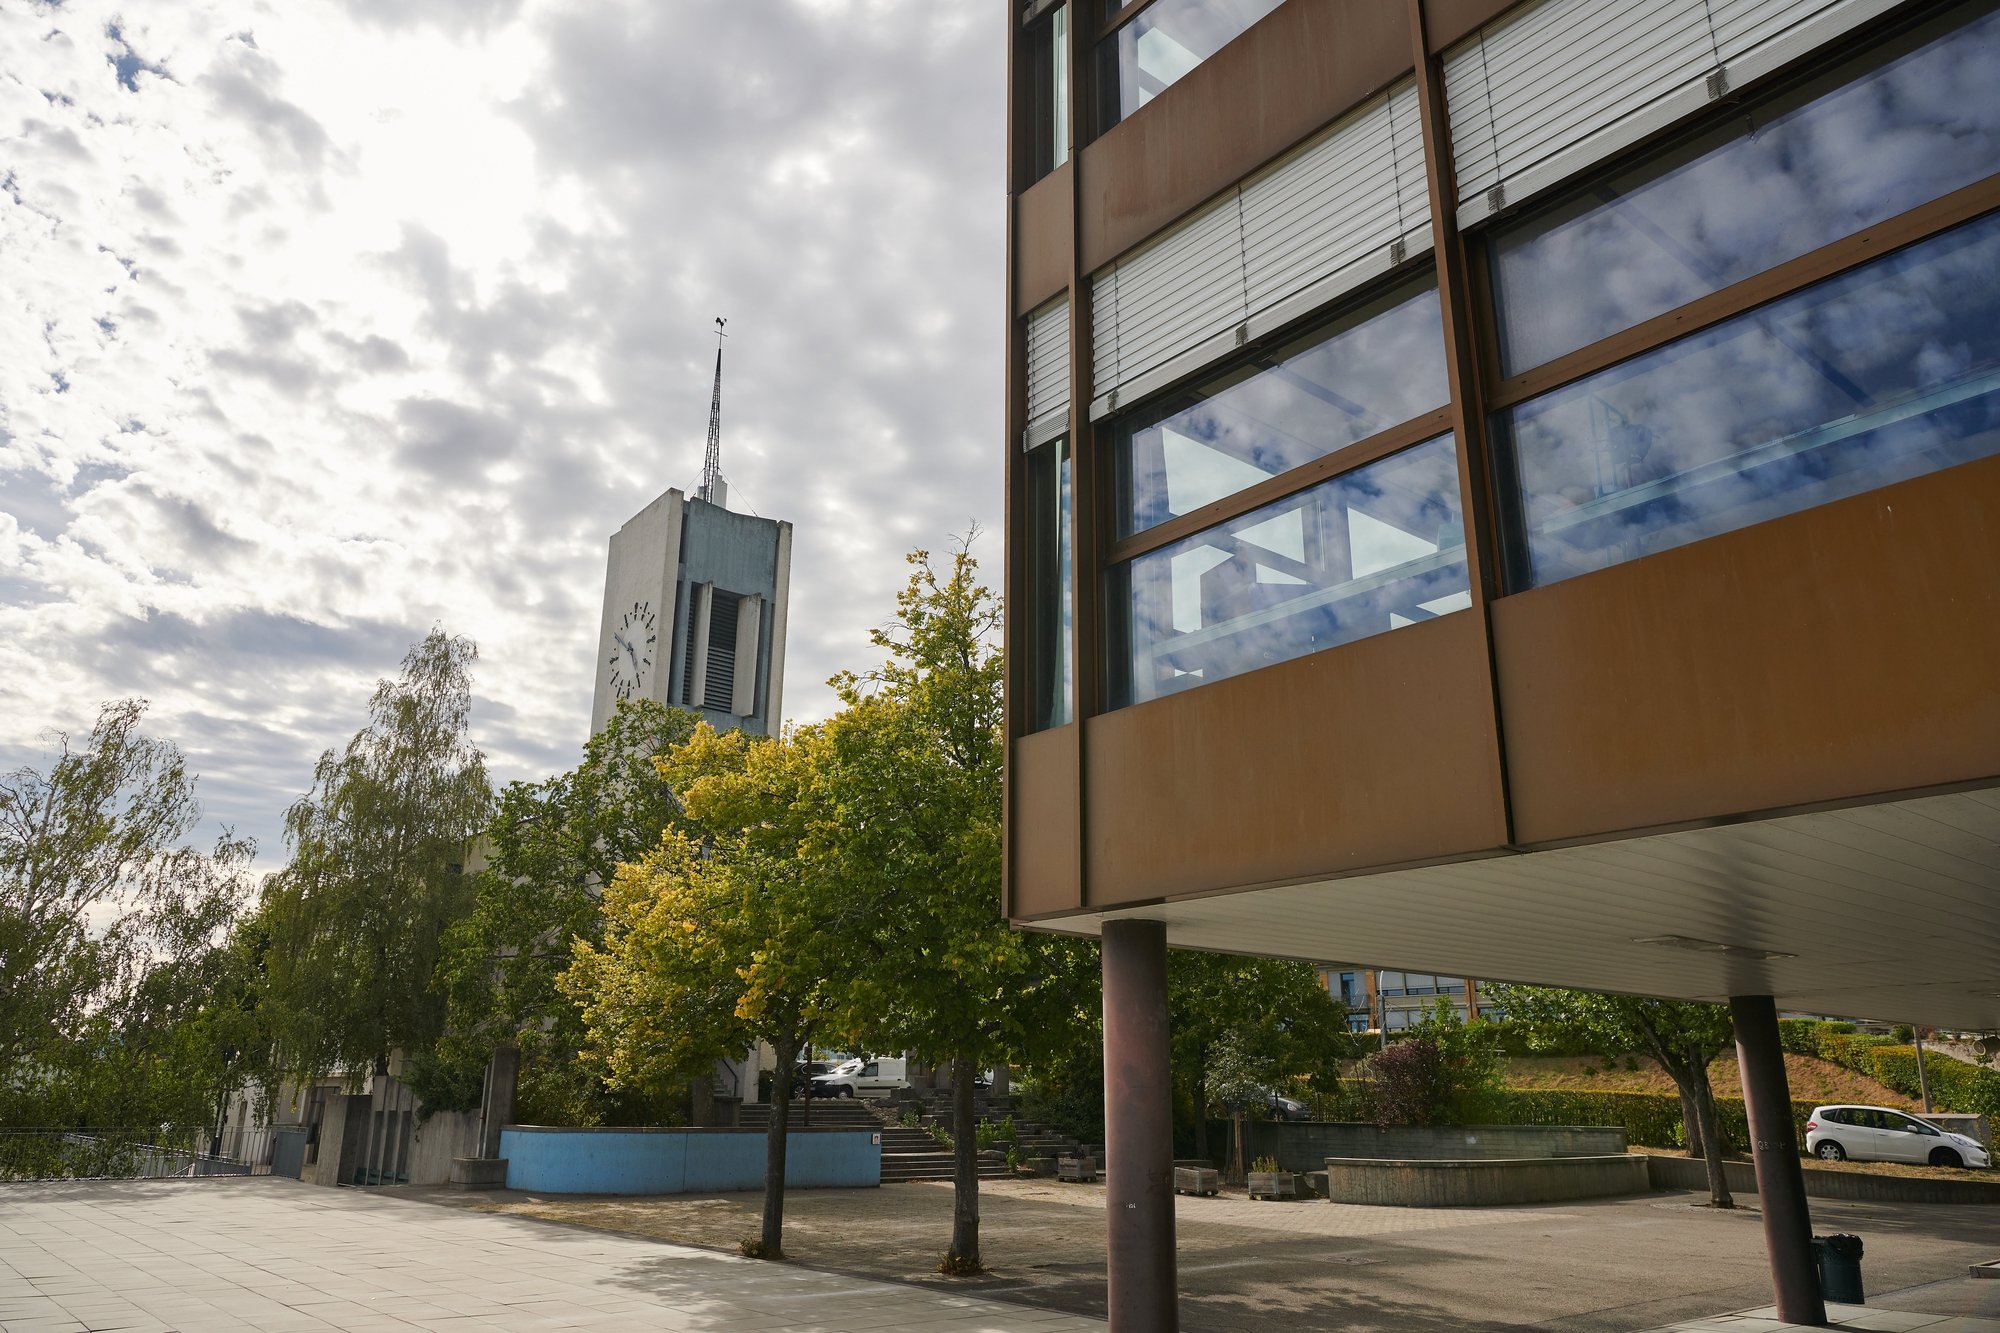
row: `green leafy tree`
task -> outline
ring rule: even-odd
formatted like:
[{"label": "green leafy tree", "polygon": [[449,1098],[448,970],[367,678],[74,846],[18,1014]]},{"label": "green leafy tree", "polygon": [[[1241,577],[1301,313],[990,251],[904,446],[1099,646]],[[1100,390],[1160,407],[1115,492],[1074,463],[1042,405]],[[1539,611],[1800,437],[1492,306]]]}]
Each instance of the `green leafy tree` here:
[{"label": "green leafy tree", "polygon": [[1705,1157],[1713,1207],[1734,1207],[1723,1169],[1724,1146],[1708,1071],[1711,1062],[1732,1045],[1733,1024],[1726,1006],[1559,989],[1494,985],[1481,990],[1502,1008],[1511,1024],[1526,1033],[1532,1049],[1583,1043],[1609,1056],[1634,1051],[1649,1054],[1674,1081],[1681,1103],[1689,1157]]},{"label": "green leafy tree", "polygon": [[469,739],[472,664],[477,652],[470,640],[434,629],[406,655],[397,678],[380,681],[369,703],[369,722],[340,750],[322,754],[311,789],[286,815],[290,862],[267,882],[262,905],[271,942],[267,954],[267,1007],[282,1071],[303,1083],[336,1071],[358,1080],[366,1070],[385,1073],[392,1051],[427,1052],[440,1034],[445,1005],[434,979],[444,933],[470,906],[473,891],[461,867],[472,839],[486,821],[492,800],[481,753]]},{"label": "green leafy tree", "polygon": [[1238,1054],[1254,1058],[1265,1072],[1265,1094],[1318,1075],[1333,1076],[1352,1045],[1343,1006],[1333,999],[1310,964],[1176,949],[1169,954],[1169,995],[1174,1077],[1193,1106],[1195,1155],[1208,1158],[1209,1068],[1213,1053],[1227,1040]]},{"label": "green leafy tree", "polygon": [[504,789],[484,840],[488,866],[477,876],[473,908],[447,931],[438,975],[449,1001],[448,1021],[437,1054],[446,1076],[476,1087],[494,1048],[510,1042],[521,1050],[519,1115],[539,1123],[599,1124],[606,1115],[622,1113],[590,1066],[576,1060],[584,1038],[581,1013],[557,985],[577,939],[601,944],[604,918],[597,901],[621,864],[636,863],[659,843],[665,829],[684,826],[680,803],[654,761],[690,738],[699,716],[649,700],[622,700],[604,728],[589,740],[578,768],[538,783],[513,782]]},{"label": "green leafy tree", "polygon": [[823,774],[831,761],[826,727],[798,728],[779,738],[748,738],[738,731],[719,735],[705,723],[658,763],[701,835],[670,828],[654,851],[619,870],[601,904],[606,924],[601,945],[580,938],[559,987],[583,1008],[586,1056],[600,1063],[613,1087],[656,1085],[707,1072],[715,1060],[765,1040],[776,1050],[761,1236],[745,1250],[767,1258],[782,1258],[784,1181],[792,1074],[797,1050],[844,1003],[848,978],[861,960],[842,912],[851,901],[839,859],[827,846],[838,814],[827,801]]},{"label": "green leafy tree", "polygon": [[1497,1026],[1475,1017],[1468,1023],[1449,1001],[1441,998],[1407,1034],[1363,1062],[1374,1112],[1380,1122],[1421,1125],[1478,1123],[1492,1111],[1492,1096],[1500,1090],[1504,1058]]},{"label": "green leafy tree", "polygon": [[220,1057],[198,1022],[224,960],[223,938],[249,894],[247,872],[255,845],[226,832],[206,852],[184,841],[201,818],[193,780],[175,746],[143,735],[144,701],[131,699],[106,704],[80,746],[60,731],[51,736],[54,753],[46,772],[26,766],[0,778],[0,1096],[11,1121],[200,1124],[209,1089],[202,1070]]}]

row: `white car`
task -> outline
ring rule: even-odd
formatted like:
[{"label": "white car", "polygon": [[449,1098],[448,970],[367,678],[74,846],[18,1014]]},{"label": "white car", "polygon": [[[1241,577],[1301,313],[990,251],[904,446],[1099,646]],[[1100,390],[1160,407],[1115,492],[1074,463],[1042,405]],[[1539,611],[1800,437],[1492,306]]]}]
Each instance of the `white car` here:
[{"label": "white car", "polygon": [[907,1061],[903,1058],[878,1057],[873,1059],[848,1061],[829,1073],[813,1079],[812,1095],[816,1098],[828,1097],[886,1099],[894,1092],[911,1087],[907,1074]]},{"label": "white car", "polygon": [[1822,1160],[1837,1161],[1849,1159],[1900,1162],[1950,1167],[1968,1166],[1984,1168],[1990,1166],[1989,1153],[1976,1139],[1938,1127],[1902,1111],[1866,1105],[1836,1105],[1815,1107],[1807,1118],[1807,1151]]}]

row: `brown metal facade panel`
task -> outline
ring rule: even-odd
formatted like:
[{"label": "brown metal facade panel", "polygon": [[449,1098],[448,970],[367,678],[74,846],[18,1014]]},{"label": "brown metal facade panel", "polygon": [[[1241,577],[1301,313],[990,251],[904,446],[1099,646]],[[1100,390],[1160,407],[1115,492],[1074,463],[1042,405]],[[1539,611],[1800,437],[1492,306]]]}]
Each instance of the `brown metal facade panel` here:
[{"label": "brown metal facade panel", "polygon": [[1025,315],[1063,292],[1069,286],[1074,229],[1072,213],[1073,165],[1065,162],[1015,198],[1013,272],[1016,314]]},{"label": "brown metal facade panel", "polygon": [[1077,813],[1080,728],[1074,724],[1018,737],[1011,742],[1010,784],[1011,788],[1008,915],[1016,920],[1076,910],[1082,903]]},{"label": "brown metal facade panel", "polygon": [[1521,4],[1524,0],[1422,0],[1428,48],[1433,54],[1441,53],[1453,44]]},{"label": "brown metal facade panel", "polygon": [[2000,457],[1973,462],[1495,602],[1495,643],[1517,840],[1524,845],[1559,843],[2000,777]]},{"label": "brown metal facade panel", "polygon": [[1402,6],[1378,0],[1289,0],[1181,79],[1171,89],[1084,148],[1078,160],[1083,204],[1079,224],[1082,270],[1090,273],[1217,195],[1413,68],[1407,16]]},{"label": "brown metal facade panel", "polygon": [[1487,660],[1476,617],[1457,613],[1086,720],[1085,787],[1090,833],[1086,871],[1090,908],[1105,908],[1185,894],[1446,859],[1491,850],[1506,842],[1502,798],[1492,760],[1495,738]]}]

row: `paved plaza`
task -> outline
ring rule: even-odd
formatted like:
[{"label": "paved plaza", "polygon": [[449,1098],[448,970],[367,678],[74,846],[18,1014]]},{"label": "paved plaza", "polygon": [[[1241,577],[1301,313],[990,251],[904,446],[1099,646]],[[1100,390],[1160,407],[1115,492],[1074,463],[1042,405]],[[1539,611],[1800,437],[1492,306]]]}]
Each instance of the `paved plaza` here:
[{"label": "paved plaza", "polygon": [[482,1213],[442,1209],[390,1193],[326,1189],[270,1177],[207,1181],[103,1182],[0,1186],[0,1328],[48,1333],[88,1330],[297,1333],[313,1330],[826,1330],[913,1333],[1098,1333],[1102,1322],[998,1301],[755,1261],[686,1246]]},{"label": "paved plaza", "polygon": [[[1718,1213],[1687,1192],[1489,1209],[1396,1208],[1252,1202],[1239,1195],[1178,1199],[1176,1226],[1183,1327],[1196,1333],[1291,1333],[1324,1328],[1410,1333],[1530,1327],[1555,1333],[1626,1333],[1768,1304],[1772,1294],[1754,1195],[1735,1211]],[[981,1183],[982,1243],[990,1277],[951,1288],[1088,1316],[1105,1313],[1104,1187],[1039,1181]],[[1922,1286],[1940,1313],[2000,1315],[2000,1283],[1962,1280],[1970,1263],[2000,1258],[2000,1208],[1854,1204],[1814,1200],[1814,1228],[1863,1235],[1867,1289],[1877,1294]],[[946,1183],[925,1183],[870,1190],[803,1191],[787,1201],[787,1249],[798,1262],[861,1275],[941,1284],[929,1271],[949,1234],[951,1191]],[[650,1199],[538,1198],[517,1193],[482,1197],[436,1192],[452,1202],[722,1247],[755,1228],[757,1195],[719,1195]]]},{"label": "paved plaza", "polygon": [[[787,1201],[787,1264],[748,1262],[728,1252],[757,1226],[757,1194],[587,1200],[413,1190],[331,1190],[266,1177],[201,1181],[101,1182],[0,1186],[0,1330],[396,1329],[929,1330],[1053,1333],[1103,1329],[1105,1211],[1102,1187],[991,1181],[982,1186],[982,1235],[991,1274],[972,1281],[939,1278],[931,1271],[949,1233],[951,1190],[944,1184],[795,1192]],[[1191,1332],[1337,1329],[1408,1333],[1528,1327],[1553,1333],[1628,1333],[1689,1321],[1688,1333],[1774,1333],[1760,1225],[1752,1208],[1717,1214],[1686,1193],[1482,1210],[1377,1208],[1180,1198],[1177,1218],[1184,1328]],[[2000,1282],[1965,1279],[1968,1264],[2000,1258],[2000,1209],[1815,1203],[1815,1229],[1863,1234],[1870,1307],[1853,1327],[1892,1333],[2000,1333],[2000,1303]]]}]

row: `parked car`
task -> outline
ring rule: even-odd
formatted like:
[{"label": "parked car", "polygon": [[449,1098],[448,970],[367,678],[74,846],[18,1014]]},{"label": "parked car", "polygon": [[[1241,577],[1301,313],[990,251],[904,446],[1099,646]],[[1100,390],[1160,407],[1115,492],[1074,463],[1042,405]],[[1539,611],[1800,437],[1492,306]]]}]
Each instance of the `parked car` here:
[{"label": "parked car", "polygon": [[1917,1117],[1893,1109],[1861,1105],[1816,1106],[1807,1118],[1807,1148],[1815,1157],[1826,1161],[1861,1160],[1915,1163],[1949,1167],[1969,1166],[1983,1168],[1991,1166],[1988,1152],[1976,1139],[1938,1127]]},{"label": "parked car", "polygon": [[[802,1062],[795,1073],[793,1095],[799,1098],[836,1096],[840,1095],[827,1080],[859,1070],[864,1062],[859,1059],[852,1058],[833,1062],[814,1061]],[[802,1076],[810,1068],[810,1076]]]},{"label": "parked car", "polygon": [[812,1097],[863,1097],[883,1100],[895,1091],[909,1088],[906,1059],[901,1057],[876,1057],[864,1061],[856,1060],[847,1062],[829,1074],[814,1080]]},{"label": "parked car", "polygon": [[1268,1117],[1273,1120],[1292,1121],[1305,1121],[1310,1119],[1310,1112],[1304,1103],[1297,1099],[1270,1089],[1265,1089],[1265,1110]]}]

